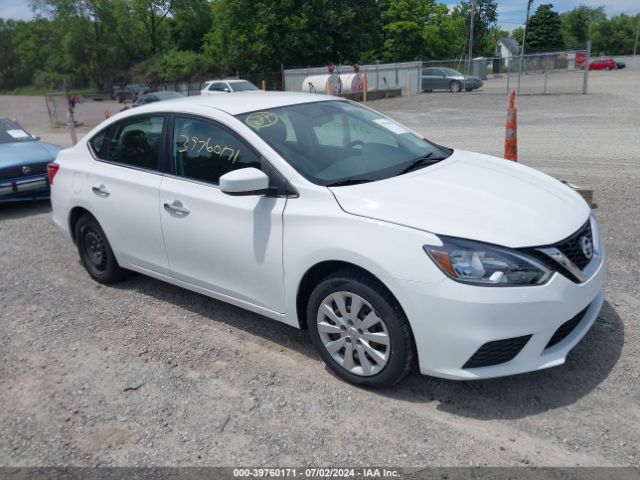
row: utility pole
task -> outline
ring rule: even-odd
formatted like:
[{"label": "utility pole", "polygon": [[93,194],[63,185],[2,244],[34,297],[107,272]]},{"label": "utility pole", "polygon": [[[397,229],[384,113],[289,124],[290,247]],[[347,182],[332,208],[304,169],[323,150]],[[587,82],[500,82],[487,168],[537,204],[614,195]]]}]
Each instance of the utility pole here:
[{"label": "utility pole", "polygon": [[638,40],[640,32],[640,13],[638,16],[638,25],[637,29],[635,42],[634,47],[634,56],[636,55],[638,43]]},{"label": "utility pole", "polygon": [[525,46],[526,36],[529,18],[530,14],[530,10],[533,0],[528,0],[527,4],[527,8],[526,19],[523,34],[523,38],[520,55],[519,63],[519,67],[517,87],[517,93],[520,94],[520,82],[522,73],[524,52]]},{"label": "utility pole", "polygon": [[470,30],[469,43],[468,66],[468,70],[467,74],[471,76],[471,63],[473,47],[473,42],[474,22],[475,4],[475,0],[472,0],[471,4],[470,21]]}]

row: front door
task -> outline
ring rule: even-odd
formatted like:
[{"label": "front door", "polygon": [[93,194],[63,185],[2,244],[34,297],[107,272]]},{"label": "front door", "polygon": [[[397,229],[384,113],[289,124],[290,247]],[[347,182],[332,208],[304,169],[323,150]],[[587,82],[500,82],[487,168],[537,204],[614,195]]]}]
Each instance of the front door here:
[{"label": "front door", "polygon": [[284,312],[284,296],[282,252],[283,213],[287,198],[259,196],[231,196],[224,193],[218,187],[220,176],[232,170],[248,167],[260,168],[270,175],[276,175],[262,157],[234,132],[211,120],[186,115],[174,117],[171,146],[172,174],[163,178],[160,190],[161,223],[172,275],[179,280],[276,312]]}]

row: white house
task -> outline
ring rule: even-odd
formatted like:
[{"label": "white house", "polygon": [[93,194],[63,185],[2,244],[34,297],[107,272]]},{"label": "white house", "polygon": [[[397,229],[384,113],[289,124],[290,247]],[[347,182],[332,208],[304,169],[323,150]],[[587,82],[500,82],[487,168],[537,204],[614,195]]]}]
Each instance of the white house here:
[{"label": "white house", "polygon": [[510,37],[502,37],[499,41],[496,47],[496,56],[506,59],[504,65],[507,66],[509,65],[509,57],[515,56],[519,54],[520,48],[519,44],[514,38]]}]

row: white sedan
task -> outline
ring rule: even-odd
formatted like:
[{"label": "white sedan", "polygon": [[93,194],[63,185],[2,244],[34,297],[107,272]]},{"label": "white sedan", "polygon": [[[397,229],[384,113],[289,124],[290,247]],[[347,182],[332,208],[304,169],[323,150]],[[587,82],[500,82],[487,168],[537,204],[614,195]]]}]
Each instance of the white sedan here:
[{"label": "white sedan", "polygon": [[248,91],[261,91],[254,84],[249,81],[240,79],[224,79],[222,80],[210,80],[205,82],[201,91],[201,95],[214,95],[226,93],[234,93]]},{"label": "white sedan", "polygon": [[311,94],[268,92],[258,96],[250,93],[211,97],[192,97],[153,104],[117,114],[99,125],[75,146],[61,152],[49,167],[54,222],[77,247],[83,265],[96,282],[110,284],[135,271],[247,309],[298,328],[307,328],[320,355],[334,373],[351,383],[370,386],[388,386],[402,379],[416,363],[423,374],[462,380],[496,377],[558,366],[593,324],[603,303],[604,252],[595,218],[581,197],[566,186],[540,172],[517,163],[437,145],[391,119],[351,101]]}]

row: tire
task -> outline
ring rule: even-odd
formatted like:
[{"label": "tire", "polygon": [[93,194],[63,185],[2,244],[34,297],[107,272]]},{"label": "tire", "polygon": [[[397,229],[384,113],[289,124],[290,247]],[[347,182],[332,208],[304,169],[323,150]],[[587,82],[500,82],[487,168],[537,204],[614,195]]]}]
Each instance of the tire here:
[{"label": "tire", "polygon": [[449,87],[450,91],[455,93],[461,91],[462,87],[460,82],[456,80],[450,82]]},{"label": "tire", "polygon": [[[351,270],[342,270],[325,278],[312,290],[307,307],[307,321],[312,342],[329,369],[342,379],[355,385],[378,388],[391,386],[402,380],[411,370],[414,364],[415,348],[409,323],[400,305],[380,282],[370,277]],[[360,305],[357,312],[351,310],[355,301]]]},{"label": "tire", "polygon": [[76,224],[74,233],[79,254],[82,264],[92,278],[98,282],[104,284],[111,284],[120,281],[129,276],[130,272],[123,269],[119,266],[104,232],[95,218],[87,214],[83,214],[78,220]]}]

